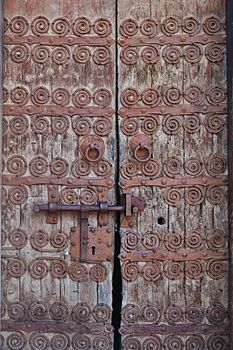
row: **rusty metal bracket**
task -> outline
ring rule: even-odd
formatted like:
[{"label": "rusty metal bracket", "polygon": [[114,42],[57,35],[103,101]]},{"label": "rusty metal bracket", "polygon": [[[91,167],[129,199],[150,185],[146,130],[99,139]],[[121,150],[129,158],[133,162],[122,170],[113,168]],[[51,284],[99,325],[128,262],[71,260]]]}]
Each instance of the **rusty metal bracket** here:
[{"label": "rusty metal bracket", "polygon": [[138,46],[153,45],[165,45],[169,44],[178,45],[189,45],[198,43],[201,44],[206,45],[213,42],[215,43],[219,43],[223,44],[226,43],[226,36],[225,34],[221,34],[209,35],[204,34],[200,35],[193,36],[187,35],[174,35],[167,37],[163,35],[162,36],[152,37],[146,37],[136,36],[132,38],[123,38],[121,37],[118,41],[119,45],[123,47],[126,46],[130,45],[130,46],[134,45]]},{"label": "rusty metal bracket", "polygon": [[71,106],[67,107],[63,106],[56,106],[48,104],[44,106],[36,106],[32,105],[20,106],[12,104],[5,104],[3,107],[3,115],[9,116],[16,115],[14,116],[25,114],[30,115],[43,116],[63,115],[75,115],[90,116],[90,117],[94,115],[94,117],[99,116],[107,116],[111,117],[114,113],[114,109],[110,107],[104,107],[104,108],[96,106],[78,107]]},{"label": "rusty metal bracket", "polygon": [[56,203],[57,203],[59,199],[58,186],[54,185],[49,185],[48,188],[48,193],[49,207],[47,219],[47,223],[52,224],[53,224],[57,223],[58,219],[58,213],[56,210]]},{"label": "rusty metal bracket", "polygon": [[107,202],[108,197],[108,192],[106,188],[102,188],[100,187],[98,188],[99,196],[99,201],[101,209],[101,210],[98,214],[98,222],[100,226],[107,226],[108,224],[108,213],[109,212],[105,211],[105,205]]},{"label": "rusty metal bracket", "polygon": [[82,323],[68,322],[61,322],[45,320],[36,321],[32,321],[28,320],[17,322],[10,320],[1,320],[1,331],[16,331],[30,332],[34,331],[39,332],[47,332],[49,331],[55,333],[60,333],[64,332],[68,333],[72,333],[76,332],[80,334],[80,333],[91,334],[91,335],[95,334],[110,333],[113,331],[113,327],[109,323],[89,322]]},{"label": "rusty metal bracket", "polygon": [[95,178],[83,178],[85,179],[68,177],[66,178],[59,178],[55,176],[40,176],[42,177],[26,176],[19,177],[8,175],[3,175],[2,178],[2,184],[7,186],[26,185],[28,186],[33,185],[47,185],[51,184],[55,185],[68,186],[73,188],[78,187],[93,186],[97,186],[103,188],[111,188],[115,185],[112,179],[102,179],[97,177]]},{"label": "rusty metal bracket", "polygon": [[24,43],[31,45],[33,44],[37,44],[51,46],[55,46],[66,45],[71,46],[75,45],[98,46],[103,46],[105,45],[110,46],[114,44],[115,40],[111,37],[104,38],[95,36],[89,36],[81,37],[73,36],[65,37],[61,37],[49,35],[39,36],[37,37],[29,35],[25,36],[21,36],[12,34],[5,34],[4,41],[5,45],[14,45]]},{"label": "rusty metal bracket", "polygon": [[189,187],[199,185],[206,187],[211,185],[218,186],[226,186],[228,183],[228,179],[226,175],[222,175],[217,177],[204,176],[196,177],[185,177],[185,176],[177,178],[157,177],[159,178],[152,179],[144,177],[131,179],[120,179],[119,185],[122,189],[123,192],[129,192],[130,188],[143,186],[154,186],[164,188],[172,186],[172,187],[179,188]]},{"label": "rusty metal bracket", "polygon": [[129,108],[121,107],[118,114],[122,117],[131,117],[135,118],[135,116],[140,117],[157,114],[167,115],[167,114],[180,116],[181,115],[187,115],[197,113],[201,113],[205,114],[210,113],[218,113],[223,114],[227,112],[227,103],[222,103],[219,105],[214,106],[205,104],[196,106],[191,104],[181,104],[169,106],[163,105],[152,107],[141,106],[137,105],[133,107]]},{"label": "rusty metal bracket", "polygon": [[158,325],[154,324],[139,324],[127,326],[122,326],[119,331],[121,335],[144,336],[153,336],[154,334],[165,335],[171,334],[173,335],[177,334],[180,335],[203,334],[215,333],[219,333],[223,335],[225,334],[229,334],[229,324],[216,325],[202,324],[201,325],[188,323],[181,323],[173,325],[162,324]]},{"label": "rusty metal bracket", "polygon": [[88,234],[88,224],[89,210],[89,206],[81,206],[80,217],[80,230],[81,234],[80,241],[81,250],[80,251],[81,261],[85,261],[87,256],[87,252]]},{"label": "rusty metal bracket", "polygon": [[193,260],[197,261],[202,260],[208,260],[212,259],[227,260],[228,258],[228,251],[224,250],[213,251],[209,250],[202,250],[198,251],[192,250],[181,250],[174,252],[163,250],[157,249],[153,252],[149,252],[145,250],[141,250],[137,251],[132,250],[130,253],[123,252],[118,256],[121,261],[139,262],[162,261],[166,261],[170,260],[175,261],[189,261]]}]

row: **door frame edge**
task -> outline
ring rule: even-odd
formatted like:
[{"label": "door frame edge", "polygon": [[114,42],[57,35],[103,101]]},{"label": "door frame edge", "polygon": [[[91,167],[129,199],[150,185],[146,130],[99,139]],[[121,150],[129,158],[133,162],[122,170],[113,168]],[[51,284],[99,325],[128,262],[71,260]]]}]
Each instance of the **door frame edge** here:
[{"label": "door frame edge", "polygon": [[[4,0],[0,0],[0,119],[1,117],[0,126],[0,161],[0,189],[2,186],[2,128],[3,122],[2,124],[3,116],[3,41],[4,13]],[[2,224],[1,226],[2,220],[1,199],[0,202],[0,232],[2,232]],[[2,301],[2,292],[1,283],[0,286],[0,298]],[[1,257],[1,237],[0,235],[0,259]],[[1,277],[1,258],[0,260],[0,279]],[[0,322],[0,331],[1,329],[1,320]]]},{"label": "door frame edge", "polygon": [[229,317],[230,325],[229,329],[230,337],[230,349],[233,350],[233,286],[231,285],[233,280],[233,60],[232,62],[233,54],[233,0],[227,0],[227,87],[228,109],[227,114],[228,136],[228,163],[229,175],[228,208],[229,239],[229,280],[228,284],[229,298]]}]

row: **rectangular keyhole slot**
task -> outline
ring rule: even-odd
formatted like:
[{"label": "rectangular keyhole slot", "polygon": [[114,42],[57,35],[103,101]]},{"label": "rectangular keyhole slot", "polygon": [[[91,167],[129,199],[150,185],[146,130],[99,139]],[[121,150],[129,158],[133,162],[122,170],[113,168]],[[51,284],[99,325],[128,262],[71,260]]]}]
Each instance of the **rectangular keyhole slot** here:
[{"label": "rectangular keyhole slot", "polygon": [[92,251],[92,252],[93,257],[96,253],[96,247],[94,246],[91,247]]}]

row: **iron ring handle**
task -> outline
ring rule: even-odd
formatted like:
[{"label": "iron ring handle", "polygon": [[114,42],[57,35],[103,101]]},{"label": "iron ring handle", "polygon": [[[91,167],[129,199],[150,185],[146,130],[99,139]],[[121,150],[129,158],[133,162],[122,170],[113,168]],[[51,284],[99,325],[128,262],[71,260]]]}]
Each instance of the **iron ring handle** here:
[{"label": "iron ring handle", "polygon": [[[100,148],[98,144],[96,143],[90,143],[86,149],[85,152],[85,156],[87,160],[91,162],[95,162],[99,161],[102,157],[102,153]],[[96,156],[94,152],[92,157],[91,155],[90,157],[90,154],[93,150],[94,151],[96,152]]]},{"label": "iron ring handle", "polygon": [[[140,162],[144,162],[148,161],[151,157],[152,153],[151,151],[151,147],[142,142],[140,142],[138,146],[136,146],[133,153],[136,160]],[[143,152],[141,152],[141,150],[146,150]]]}]

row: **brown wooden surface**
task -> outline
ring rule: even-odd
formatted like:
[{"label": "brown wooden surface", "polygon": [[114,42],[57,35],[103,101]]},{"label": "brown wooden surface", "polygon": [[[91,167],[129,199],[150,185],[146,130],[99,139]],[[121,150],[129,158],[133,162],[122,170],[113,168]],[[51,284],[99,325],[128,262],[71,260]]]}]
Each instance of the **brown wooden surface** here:
[{"label": "brown wooden surface", "polygon": [[[114,247],[112,243],[109,260],[102,263],[79,262],[80,274],[75,278],[71,270],[75,263],[70,256],[70,231],[73,226],[80,226],[79,213],[59,213],[57,224],[46,224],[47,212],[34,213],[33,206],[38,203],[48,203],[48,185],[55,184],[58,189],[60,202],[72,204],[81,199],[82,204],[93,204],[98,201],[106,201],[110,204],[115,202],[114,188],[115,128],[114,116],[115,90],[114,37],[115,1],[104,0],[32,1],[10,0],[5,2],[4,14],[8,22],[5,40],[6,59],[4,65],[4,85],[9,94],[5,101],[4,122],[7,125],[3,136],[3,159],[5,166],[4,173],[8,180],[4,183],[3,190],[7,197],[3,202],[3,229],[8,238],[2,247],[3,269],[2,281],[3,301],[7,311],[2,318],[7,325],[2,331],[2,342],[1,349],[78,349],[82,346],[99,349],[112,347],[111,311],[112,307],[112,266],[111,257]],[[105,148],[103,158],[108,162],[110,171],[97,175],[94,171],[94,166],[101,169],[101,164],[86,161],[85,165],[92,168],[88,175],[80,176],[73,170],[75,161],[82,158],[80,145],[85,138],[85,125],[87,125],[87,134],[102,140]],[[58,245],[47,243],[40,249],[35,249],[34,234],[39,230],[46,231],[50,239],[56,230],[64,232],[67,236],[56,237]],[[28,192],[28,198],[18,205],[12,202],[11,190],[24,184],[23,176],[30,180],[22,187]],[[15,248],[9,240],[12,231],[18,229],[23,230],[27,237],[26,245],[19,250],[16,239]],[[71,94],[78,89],[86,89],[92,99],[82,107],[82,101],[75,104]],[[12,257],[25,262],[25,270],[18,271],[20,277],[13,277],[10,264]],[[16,103],[14,91],[16,87],[26,88],[28,100],[26,104]],[[47,162],[49,167],[40,173],[34,171],[32,162],[37,156]],[[62,87],[70,97],[61,106],[52,92]],[[46,88],[50,97],[41,104],[36,97],[35,90],[39,87]],[[87,28],[81,26],[80,31],[72,31],[73,22],[84,16],[87,17]],[[51,163],[60,158],[67,167],[67,171],[62,172],[58,166],[54,171]],[[89,218],[89,228],[99,226],[97,213],[92,213]],[[18,132],[13,126],[21,121],[23,117],[27,124],[23,133]],[[19,171],[15,161],[10,160],[12,156],[20,157],[26,167]],[[79,57],[77,51],[81,43],[89,58]],[[110,214],[106,224],[112,231],[114,223]],[[105,102],[102,97],[100,88],[109,90]],[[63,22],[56,33],[56,18],[62,18]],[[105,26],[100,22],[106,19],[110,30],[104,34]],[[59,34],[62,25],[69,26],[68,32]],[[33,262],[37,268],[37,273],[43,279],[33,275]],[[62,122],[68,123],[69,127],[62,132]],[[95,104],[94,93],[99,90],[98,100]],[[25,22],[25,33],[20,25],[19,21]],[[20,319],[20,311],[25,307],[25,314]],[[43,132],[43,123],[49,124],[47,130]],[[68,242],[63,247],[61,242],[64,237]],[[46,264],[49,270],[43,274],[43,268]],[[36,16],[42,24],[37,27]],[[74,124],[81,118],[81,125]]]},{"label": "brown wooden surface", "polygon": [[[227,330],[229,321],[225,313],[228,308],[228,269],[227,250],[228,232],[227,185],[220,186],[219,191],[223,194],[214,202],[210,194],[214,188],[197,181],[198,176],[209,176],[216,186],[219,177],[227,174],[227,137],[226,114],[219,110],[226,102],[226,97],[214,107],[210,97],[211,88],[216,86],[226,91],[226,49],[224,41],[218,43],[211,35],[221,34],[224,38],[225,12],[225,2],[209,0],[173,1],[132,0],[119,2],[119,40],[122,46],[119,50],[119,104],[123,111],[120,120],[120,149],[122,169],[121,174],[121,185],[125,192],[130,192],[145,198],[147,206],[144,212],[138,215],[130,226],[121,228],[122,244],[121,252],[123,287],[122,324],[121,330],[123,349],[157,348],[178,349],[207,348],[214,349],[217,343],[223,350],[229,342],[228,331],[222,333],[221,325],[225,324]],[[131,148],[132,138],[140,134],[145,135],[145,120],[154,115],[157,120],[157,129],[149,135],[151,139],[152,155],[157,168],[152,177],[143,173],[142,162],[135,163],[135,158]],[[150,19],[157,20],[159,31],[150,38],[143,35],[143,21]],[[151,107],[143,101],[143,91],[149,88],[157,89],[160,100]],[[150,64],[144,60],[143,51],[149,44],[158,50],[157,62]],[[187,50],[190,44],[197,46],[202,53],[197,62],[190,62],[187,58]],[[190,35],[184,21],[189,16],[194,17],[201,29]],[[171,87],[179,89],[180,97],[169,105],[166,96],[166,89]],[[220,27],[218,32],[210,33],[206,25],[206,19],[215,16]],[[217,116],[217,124],[222,125],[218,131],[209,128],[210,105]],[[177,31],[167,33],[165,21],[174,16],[179,24]],[[189,86],[195,86],[202,91],[197,101],[187,98]],[[216,49],[220,55],[217,60],[209,57],[207,46],[209,41],[216,45]],[[133,103],[131,99],[127,105],[127,93],[126,89],[135,89],[134,94],[138,94],[140,101]],[[223,243],[210,243],[215,233]],[[210,171],[215,161],[220,165],[219,171]],[[218,323],[216,309],[221,309],[222,316]],[[171,108],[173,117],[167,117],[167,108]],[[193,178],[196,183],[192,188],[189,177]],[[126,27],[122,27],[130,18],[132,22]],[[217,249],[219,256],[210,256]],[[174,132],[170,132],[167,128],[172,127],[173,122]],[[194,320],[190,317],[192,313],[198,317]],[[199,42],[203,34],[206,41]],[[172,45],[175,51],[169,55]],[[149,233],[151,241],[145,241]],[[212,273],[214,265],[216,269],[216,275]],[[132,53],[127,52],[126,45]],[[161,226],[161,217],[164,221]]]}]

